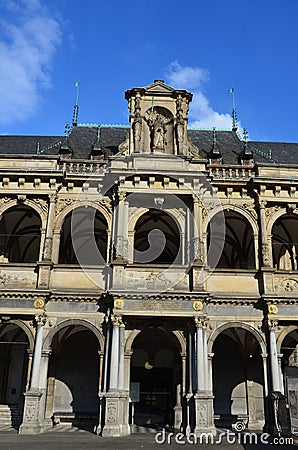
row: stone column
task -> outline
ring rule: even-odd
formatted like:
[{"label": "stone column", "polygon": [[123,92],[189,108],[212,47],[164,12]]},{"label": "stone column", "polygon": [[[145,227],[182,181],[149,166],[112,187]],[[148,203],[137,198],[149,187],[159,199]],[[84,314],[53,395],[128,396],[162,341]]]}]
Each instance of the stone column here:
[{"label": "stone column", "polygon": [[115,257],[116,261],[127,261],[128,243],[128,204],[125,200],[127,194],[119,190],[118,195],[117,221],[116,223],[115,248],[116,246]]},{"label": "stone column", "polygon": [[262,356],[263,364],[264,383],[264,392],[265,398],[267,398],[269,393],[268,384],[268,380],[267,363],[267,354],[262,353],[261,356]]},{"label": "stone column", "polygon": [[121,322],[119,326],[119,357],[118,378],[118,389],[123,391],[124,387],[124,355],[125,335],[125,325]]},{"label": "stone column", "polygon": [[118,388],[119,361],[119,327],[122,319],[117,316],[113,316],[112,319],[113,328],[112,329],[112,341],[111,354],[110,367],[110,371],[109,390],[117,390]]},{"label": "stone column", "polygon": [[197,340],[196,347],[197,371],[197,391],[195,395],[195,402],[196,418],[195,433],[197,436],[203,433],[211,433],[215,435],[216,431],[214,425],[213,402],[213,397],[209,390],[207,377],[208,369],[208,359],[207,348],[206,331],[208,327],[208,318],[204,315],[195,318]]},{"label": "stone column", "polygon": [[53,228],[55,216],[55,207],[57,199],[57,195],[55,194],[51,194],[53,195],[49,195],[49,208],[47,226],[46,230],[45,243],[43,253],[43,260],[46,261],[51,261],[52,257],[52,253],[53,233]]},{"label": "stone column", "polygon": [[279,378],[280,386],[280,391],[283,395],[284,393],[284,382],[282,372],[281,362],[283,354],[279,353],[278,355],[277,353],[278,363]]},{"label": "stone column", "polygon": [[273,320],[269,320],[268,323],[269,334],[270,356],[271,379],[271,385],[272,391],[277,392],[281,392],[280,385],[280,379],[278,359],[277,350],[276,337],[275,332],[276,328],[277,330],[278,322]]},{"label": "stone column", "polygon": [[193,336],[191,327],[189,324],[188,337],[188,391],[186,395],[186,427],[185,431],[187,435],[191,432],[191,421],[192,423],[191,417],[192,411],[193,383]]},{"label": "stone column", "polygon": [[194,230],[194,262],[198,264],[204,264],[204,249],[202,231],[202,205],[197,195],[193,194],[193,208]]},{"label": "stone column", "polygon": [[36,331],[32,365],[30,387],[28,391],[24,394],[25,398],[23,420],[23,422],[19,430],[19,434],[35,434],[43,431],[43,424],[40,417],[42,412],[40,406],[41,406],[40,401],[43,394],[42,390],[40,388],[40,371],[42,354],[42,350],[43,328],[46,322],[47,318],[45,313],[35,316],[36,327]]},{"label": "stone column", "polygon": [[49,206],[47,222],[47,226],[45,236],[44,244],[43,248],[42,261],[38,263],[38,288],[45,289],[49,288],[50,277],[50,273],[52,266],[52,259],[53,237],[53,228],[55,216],[55,206],[57,199],[57,193],[49,195]]},{"label": "stone column", "polygon": [[265,212],[266,202],[262,200],[259,200],[260,220],[261,231],[262,259],[262,265],[265,267],[270,267],[270,261],[271,259],[269,253],[268,239],[267,236],[266,223]]},{"label": "stone column", "polygon": [[128,413],[128,391],[124,391],[124,326],[121,317],[117,316],[112,316],[112,321],[113,327],[110,360],[110,372],[109,389],[107,393],[105,393],[105,409],[104,426],[102,430],[102,436],[120,436],[129,434]]}]

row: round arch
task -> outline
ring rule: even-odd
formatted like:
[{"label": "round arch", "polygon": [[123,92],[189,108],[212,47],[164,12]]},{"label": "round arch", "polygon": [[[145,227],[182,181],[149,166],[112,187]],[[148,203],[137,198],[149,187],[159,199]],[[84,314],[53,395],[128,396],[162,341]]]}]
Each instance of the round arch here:
[{"label": "round arch", "polygon": [[285,208],[281,208],[272,215],[269,220],[267,224],[267,230],[268,236],[270,236],[272,232],[272,229],[277,220],[284,215],[287,215],[287,209]]},{"label": "round arch", "polygon": [[207,234],[208,225],[214,216],[223,210],[223,211],[227,210],[231,210],[241,215],[248,221],[252,228],[253,232],[253,234],[257,236],[258,234],[258,226],[257,221],[253,218],[251,214],[239,207],[234,205],[226,204],[228,205],[224,205],[218,206],[211,210],[208,214],[203,223],[203,233]]},{"label": "round arch", "polygon": [[[185,354],[186,350],[186,341],[184,337],[180,331],[174,330],[167,326],[162,326],[161,328],[165,331],[169,333],[172,333],[176,338],[180,345],[180,352]],[[146,326],[145,326],[141,328],[142,329],[132,331],[126,341],[125,346],[125,352],[131,352],[132,350],[132,346],[135,339],[138,335],[139,334],[146,329]]]},{"label": "round arch", "polygon": [[68,214],[72,212],[74,210],[78,208],[86,207],[90,207],[101,213],[105,219],[107,223],[107,229],[109,233],[111,229],[112,217],[112,216],[103,206],[96,204],[96,205],[91,201],[85,200],[87,201],[82,201],[66,206],[57,217],[56,222],[54,228],[54,232],[56,233],[61,232],[64,221]]},{"label": "round arch", "polygon": [[69,326],[83,326],[89,330],[95,335],[99,342],[100,349],[102,350],[104,347],[104,338],[101,332],[95,325],[88,321],[84,319],[68,319],[59,323],[53,328],[49,332],[44,340],[42,351],[46,351],[50,350],[50,347],[55,336],[59,331]]},{"label": "round arch", "polygon": [[20,320],[12,320],[9,322],[17,326],[23,330],[26,335],[28,339],[29,345],[29,351],[33,351],[34,345],[34,337],[32,332],[28,325],[23,322]]},{"label": "round arch", "polygon": [[282,330],[277,339],[277,352],[280,353],[281,353],[281,349],[284,339],[292,332],[296,330],[298,330],[298,326],[294,325],[290,325]]},{"label": "round arch", "polygon": [[[41,206],[32,200],[28,199],[27,199],[21,203],[23,204],[29,207],[35,211],[38,215],[41,221],[41,227],[42,229],[46,229],[47,219],[47,215],[45,211],[41,208]],[[5,203],[0,207],[0,217],[7,211],[12,208],[19,205],[20,203],[17,199],[12,199]]]},{"label": "round arch", "polygon": [[[184,227],[184,223],[183,222],[184,218],[183,214],[179,211],[174,209],[164,209],[160,211],[162,212],[169,215],[177,224],[179,228],[179,233],[183,232]],[[139,209],[133,214],[129,220],[128,225],[128,233],[132,234],[135,230],[136,225],[139,219],[151,209],[148,208],[143,208]]]},{"label": "round arch", "polygon": [[239,322],[235,321],[236,322],[227,322],[221,325],[209,336],[208,343],[208,353],[212,353],[212,350],[215,339],[224,331],[230,328],[240,328],[245,330],[249,332],[255,337],[259,344],[261,348],[262,353],[265,354],[267,353],[266,348],[266,344],[264,339],[258,330],[257,330],[252,326],[246,323]]}]

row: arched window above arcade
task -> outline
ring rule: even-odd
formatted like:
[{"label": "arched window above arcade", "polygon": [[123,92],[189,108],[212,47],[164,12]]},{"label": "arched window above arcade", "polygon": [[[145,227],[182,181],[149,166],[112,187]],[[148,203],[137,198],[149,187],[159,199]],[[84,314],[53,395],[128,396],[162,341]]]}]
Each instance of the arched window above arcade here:
[{"label": "arched window above arcade", "polygon": [[23,204],[21,204],[10,208],[2,214],[0,222],[0,262],[34,263],[39,259],[41,233],[41,220],[37,212],[28,206]]},{"label": "arched window above arcade", "polygon": [[61,232],[59,256],[59,264],[99,265],[105,264],[107,257],[107,242],[108,228],[106,220],[102,214],[94,208],[86,206],[75,209],[67,215],[63,223]]},{"label": "arched window above arcade", "polygon": [[216,214],[211,220],[208,226],[207,233],[208,250],[212,246],[215,250],[211,252],[208,251],[208,264],[212,267],[234,269],[255,269],[255,257],[254,238],[252,226],[244,216],[237,212],[230,210],[223,210],[224,222],[222,219],[222,214]]},{"label": "arched window above arcade", "polygon": [[273,264],[277,269],[282,270],[297,270],[297,266],[298,236],[298,217],[295,215],[291,215],[287,214],[282,216],[277,220],[273,226],[272,231],[272,242]]},{"label": "arched window above arcade", "polygon": [[151,210],[142,215],[138,220],[135,227],[134,242],[134,263],[151,264],[169,264],[176,263],[181,264],[181,254],[180,235],[178,225],[172,216],[166,212],[154,209]]}]

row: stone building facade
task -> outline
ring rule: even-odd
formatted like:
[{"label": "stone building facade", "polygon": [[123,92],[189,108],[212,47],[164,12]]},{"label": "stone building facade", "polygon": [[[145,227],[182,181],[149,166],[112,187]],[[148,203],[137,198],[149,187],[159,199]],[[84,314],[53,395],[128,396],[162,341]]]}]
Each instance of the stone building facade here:
[{"label": "stone building facade", "polygon": [[[192,95],[184,90],[176,90],[157,79],[152,85],[126,91],[130,115],[130,127],[74,125],[68,136],[0,136],[0,421],[18,429],[20,433],[38,433],[65,421],[81,427],[88,426],[103,436],[118,436],[128,434],[138,427],[174,427],[185,432],[216,432],[216,426],[230,426],[240,421],[250,429],[277,428],[286,401],[295,427],[295,406],[297,401],[298,353],[297,347],[298,289],[297,253],[298,239],[298,144],[241,141],[235,131],[193,130],[187,128],[187,117]],[[271,400],[275,395],[280,401],[278,405]]]}]

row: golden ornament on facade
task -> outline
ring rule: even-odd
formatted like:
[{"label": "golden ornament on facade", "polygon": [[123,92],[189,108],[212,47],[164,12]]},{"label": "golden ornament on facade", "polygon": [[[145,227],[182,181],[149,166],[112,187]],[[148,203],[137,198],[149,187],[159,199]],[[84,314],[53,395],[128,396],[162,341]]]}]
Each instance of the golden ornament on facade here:
[{"label": "golden ornament on facade", "polygon": [[277,305],[271,304],[270,306],[269,304],[268,311],[270,314],[274,314],[274,315],[278,314],[278,309]]},{"label": "golden ornament on facade", "polygon": [[203,303],[200,301],[194,301],[192,306],[195,311],[201,311],[203,308]]},{"label": "golden ornament on facade", "polygon": [[122,309],[124,305],[124,301],[121,299],[116,299],[114,302],[114,308],[118,309]]},{"label": "golden ornament on facade", "polygon": [[40,309],[44,307],[45,303],[43,299],[36,299],[34,302],[34,306],[36,309]]}]

